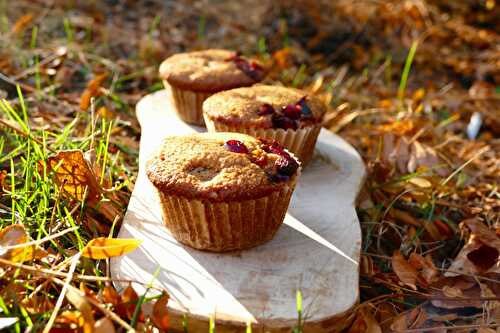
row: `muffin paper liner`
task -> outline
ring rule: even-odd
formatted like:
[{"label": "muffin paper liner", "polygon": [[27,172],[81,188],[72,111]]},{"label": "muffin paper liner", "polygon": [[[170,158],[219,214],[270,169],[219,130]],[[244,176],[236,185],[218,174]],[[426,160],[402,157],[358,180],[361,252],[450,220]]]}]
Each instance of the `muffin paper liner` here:
[{"label": "muffin paper liner", "polygon": [[205,99],[212,95],[212,93],[199,92],[187,90],[179,89],[174,86],[169,84],[165,79],[163,82],[166,88],[170,89],[171,93],[172,101],[179,116],[184,122],[195,125],[204,126],[205,124],[202,113],[202,105]]},{"label": "muffin paper liner", "polygon": [[158,190],[162,211],[163,221],[175,239],[184,244],[197,249],[216,252],[221,252],[251,248],[270,240],[276,233],[283,221],[300,171],[300,168],[297,175],[282,189],[264,197],[254,200],[223,202],[213,202],[190,199],[174,195],[167,195]]},{"label": "muffin paper liner", "polygon": [[259,129],[247,128],[235,126],[231,126],[215,121],[204,115],[206,127],[209,132],[236,132],[248,134],[254,137],[274,140],[278,142],[283,146],[294,154],[304,167],[312,159],[317,138],[321,129],[321,124],[295,130],[291,129],[287,130],[281,129]]}]

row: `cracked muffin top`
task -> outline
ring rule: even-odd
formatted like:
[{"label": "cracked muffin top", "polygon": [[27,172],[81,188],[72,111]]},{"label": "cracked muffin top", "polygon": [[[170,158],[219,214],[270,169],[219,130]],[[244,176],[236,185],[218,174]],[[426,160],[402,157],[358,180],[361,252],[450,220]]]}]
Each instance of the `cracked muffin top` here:
[{"label": "cracked muffin top", "polygon": [[239,87],[248,86],[261,81],[265,74],[265,70],[262,64],[255,60],[242,57],[240,53],[232,51],[220,49],[209,49],[207,50],[176,54],[163,61],[159,69],[160,78],[175,86],[187,90],[205,92],[211,93]]},{"label": "cracked muffin top", "polygon": [[320,123],[326,110],[324,104],[314,96],[307,95],[306,92],[296,89],[276,86],[264,85],[256,85],[251,87],[238,88],[218,93],[213,95],[206,99],[203,105],[203,111],[205,116],[214,121],[218,121],[227,125],[234,125],[249,128],[271,128],[296,129],[305,127]]},{"label": "cracked muffin top", "polygon": [[237,133],[198,133],[184,136],[172,136],[165,139],[155,154],[146,164],[146,172],[149,179],[158,190],[165,194],[176,195],[191,199],[215,201],[240,201],[260,198],[280,190],[295,180],[300,172],[300,165],[296,158],[276,143]]}]

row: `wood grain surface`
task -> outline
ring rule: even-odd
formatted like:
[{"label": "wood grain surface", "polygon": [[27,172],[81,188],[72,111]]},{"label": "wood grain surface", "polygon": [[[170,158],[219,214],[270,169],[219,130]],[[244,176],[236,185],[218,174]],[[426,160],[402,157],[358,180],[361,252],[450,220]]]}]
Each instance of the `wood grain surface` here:
[{"label": "wood grain surface", "polygon": [[[144,164],[164,136],[204,131],[203,128],[188,125],[179,120],[171,108],[168,91],[161,91],[145,97],[138,103],[136,113],[142,129],[139,163],[139,175],[118,237],[143,239],[141,246],[130,254],[111,259],[111,274],[114,279],[133,279],[165,288],[172,298],[169,303],[172,328],[181,330],[183,317],[187,315],[188,332],[208,332],[209,317],[215,318],[217,332],[243,332],[247,322],[251,322],[255,332],[285,332],[297,324],[296,291],[300,289],[303,297],[304,332],[331,332],[340,330],[349,319],[349,310],[358,302],[358,264],[361,242],[360,228],[354,207],[354,202],[365,175],[364,164],[356,151],[341,138],[324,129],[320,133],[314,159],[303,172],[294,194],[284,223],[273,240],[261,246],[242,252],[219,254],[197,251],[176,242],[162,224],[159,204],[153,187],[145,175]],[[145,292],[145,285],[133,284],[140,295]],[[116,283],[119,290],[128,284]],[[157,278],[152,275],[159,269]],[[156,292],[151,290],[149,296]]]}]

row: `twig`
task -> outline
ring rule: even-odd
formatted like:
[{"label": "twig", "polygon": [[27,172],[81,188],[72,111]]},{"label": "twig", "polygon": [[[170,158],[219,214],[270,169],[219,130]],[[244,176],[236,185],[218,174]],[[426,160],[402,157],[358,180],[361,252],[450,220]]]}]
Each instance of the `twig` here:
[{"label": "twig", "polygon": [[55,305],[52,313],[42,333],[49,333],[57,317],[59,311],[61,307],[67,291],[72,280],[74,271],[75,271],[77,263],[78,263],[81,256],[81,252],[73,257],[70,267],[67,274],[66,279],[63,284],[63,287]]},{"label": "twig", "polygon": [[487,146],[481,149],[472,157],[467,161],[464,163],[451,174],[440,184],[442,185],[446,185],[446,183],[450,180],[463,169],[474,160],[484,153],[489,150],[489,147]]},{"label": "twig", "polygon": [[76,226],[64,230],[57,233],[53,235],[48,236],[41,239],[15,245],[1,247],[5,250],[9,250],[19,248],[23,248],[29,246],[34,246],[39,245],[45,242],[59,237],[65,234],[73,231],[79,228]]},{"label": "twig", "polygon": [[[27,133],[11,125],[2,119],[0,119],[0,125],[1,125],[8,128],[12,130],[18,134],[22,136],[30,139],[39,144],[43,146],[44,144],[43,142],[38,139],[34,137],[29,133]],[[47,149],[53,153],[57,152],[52,148],[50,146],[46,146]]]},{"label": "twig", "polygon": [[468,329],[475,329],[483,327],[499,327],[500,325],[500,324],[478,324],[474,325],[467,325],[445,326],[439,326],[426,328],[410,329],[405,330],[405,332],[426,332],[447,330]]},{"label": "twig", "polygon": [[[0,258],[0,264],[7,265],[19,269],[31,272],[35,274],[62,278],[66,278],[68,274],[63,272],[60,272],[52,270],[39,267],[33,267],[28,265],[12,262],[6,259]],[[75,279],[85,281],[108,282],[119,282],[134,283],[142,285],[147,285],[147,283],[136,280],[128,279],[114,279],[107,277],[94,276],[92,275],[75,274],[73,277]],[[152,288],[159,291],[165,291],[164,289],[154,286]]]}]

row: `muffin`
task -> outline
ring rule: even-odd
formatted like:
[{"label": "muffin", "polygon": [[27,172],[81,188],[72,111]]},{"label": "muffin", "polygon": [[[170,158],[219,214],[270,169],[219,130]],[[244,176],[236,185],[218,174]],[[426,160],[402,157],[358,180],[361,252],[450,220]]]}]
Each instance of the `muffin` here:
[{"label": "muffin", "polygon": [[303,91],[291,88],[265,85],[256,85],[251,87],[238,88],[218,93],[208,98],[203,105],[203,112],[208,132],[236,132],[245,133],[257,137],[267,138],[278,142],[296,155],[304,166],[312,159],[315,144],[321,128],[322,119],[326,109],[323,103],[313,96],[309,96]]},{"label": "muffin", "polygon": [[171,90],[171,97],[178,114],[182,120],[188,123],[198,125],[204,125],[202,113],[202,104],[205,99],[214,93],[225,90],[241,87],[248,86],[261,81],[265,74],[264,67],[258,61],[245,58],[236,52],[219,49],[208,49],[208,50],[176,54],[166,59],[160,66],[159,71],[160,77],[163,81],[166,88]]},{"label": "muffin", "polygon": [[197,249],[218,252],[246,249],[270,240],[283,222],[291,196],[300,173],[300,165],[297,159],[276,143],[237,133],[200,133],[183,136],[172,136],[165,139],[159,149],[146,165],[148,177],[157,190],[161,204],[163,221],[174,237],[180,242]]}]

